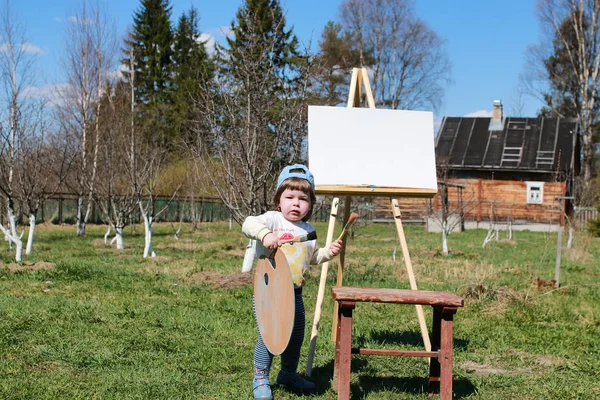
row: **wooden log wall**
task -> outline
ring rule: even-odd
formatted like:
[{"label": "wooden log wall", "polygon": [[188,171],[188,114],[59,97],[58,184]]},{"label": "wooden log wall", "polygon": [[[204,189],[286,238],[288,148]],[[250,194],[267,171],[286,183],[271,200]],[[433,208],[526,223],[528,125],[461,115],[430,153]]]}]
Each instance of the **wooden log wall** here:
[{"label": "wooden log wall", "polygon": [[[555,197],[565,196],[565,182],[544,182],[542,204],[527,204],[527,185],[526,181],[511,180],[451,179],[450,182],[466,186],[462,191],[463,207],[466,220],[482,222],[489,221],[492,215],[499,222],[505,222],[509,220],[543,223],[563,223],[563,207]],[[430,200],[405,198],[399,199],[403,220],[415,220],[424,219],[427,215],[427,206]],[[374,200],[376,213],[376,217],[382,219],[393,219],[388,198],[378,198]],[[458,209],[458,189],[454,187],[448,187],[449,208],[452,213]],[[431,201],[434,208],[439,210],[441,206],[440,196],[439,192]]]}]

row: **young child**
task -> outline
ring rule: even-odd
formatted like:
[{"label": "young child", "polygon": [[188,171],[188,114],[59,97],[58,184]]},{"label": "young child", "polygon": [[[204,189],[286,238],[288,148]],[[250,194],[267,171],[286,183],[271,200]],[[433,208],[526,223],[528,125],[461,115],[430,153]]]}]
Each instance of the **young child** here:
[{"label": "young child", "polygon": [[[298,366],[305,328],[305,312],[302,294],[304,282],[303,272],[312,264],[320,264],[328,261],[340,253],[343,241],[336,240],[327,248],[317,248],[315,240],[290,244],[281,242],[315,231],[307,221],[311,215],[316,199],[314,191],[314,177],[304,165],[296,164],[284,168],[279,176],[274,201],[279,211],[270,211],[258,216],[251,216],[246,219],[242,227],[243,233],[248,237],[257,241],[257,255],[270,255],[274,249],[281,248],[289,264],[295,291],[295,314],[294,325],[289,344],[281,356],[281,369],[275,384],[283,385],[297,392],[309,393],[315,389],[315,385],[301,377],[296,371]],[[273,356],[265,346],[259,332],[254,354],[254,378],[252,387],[254,399],[272,399],[269,377]]]}]

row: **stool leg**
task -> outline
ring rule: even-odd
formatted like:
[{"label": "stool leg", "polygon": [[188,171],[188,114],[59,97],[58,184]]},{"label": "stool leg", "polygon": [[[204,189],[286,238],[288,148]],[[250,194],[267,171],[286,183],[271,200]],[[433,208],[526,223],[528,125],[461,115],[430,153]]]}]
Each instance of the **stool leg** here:
[{"label": "stool leg", "polygon": [[[442,311],[440,307],[433,307],[432,335],[431,340],[432,351],[437,351],[439,357],[440,351],[440,343]],[[439,358],[430,358],[429,389],[429,395],[438,394],[440,391],[440,371],[441,367]]]},{"label": "stool leg", "polygon": [[338,334],[337,341],[339,341],[339,354],[337,359],[338,369],[338,378],[337,382],[338,394],[338,400],[346,400],[350,399],[350,385],[351,363],[352,322],[352,311],[354,307],[354,302],[340,302],[338,312],[339,317]]},{"label": "stool leg", "polygon": [[340,320],[342,314],[340,309],[338,305],[336,335],[336,339],[335,344],[336,342],[334,361],[333,386],[332,384],[333,390],[338,391],[339,379],[340,357],[340,348],[341,334],[340,336],[341,324]]},{"label": "stool leg", "polygon": [[452,373],[453,351],[453,317],[457,309],[451,307],[447,307],[442,310],[441,329],[440,363],[441,365],[440,388],[440,400],[452,400]]}]

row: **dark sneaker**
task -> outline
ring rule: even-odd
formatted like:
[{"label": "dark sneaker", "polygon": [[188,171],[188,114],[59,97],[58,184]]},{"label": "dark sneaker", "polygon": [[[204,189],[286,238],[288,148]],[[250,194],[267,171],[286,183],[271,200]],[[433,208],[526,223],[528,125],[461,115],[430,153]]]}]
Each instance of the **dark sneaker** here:
[{"label": "dark sneaker", "polygon": [[281,371],[277,377],[276,384],[279,385],[285,386],[293,391],[299,392],[307,394],[313,392],[316,388],[315,384],[305,379],[295,372],[293,373],[289,372]]},{"label": "dark sneaker", "polygon": [[270,384],[269,378],[255,378],[252,385],[253,391],[253,395],[255,400],[273,400]]}]

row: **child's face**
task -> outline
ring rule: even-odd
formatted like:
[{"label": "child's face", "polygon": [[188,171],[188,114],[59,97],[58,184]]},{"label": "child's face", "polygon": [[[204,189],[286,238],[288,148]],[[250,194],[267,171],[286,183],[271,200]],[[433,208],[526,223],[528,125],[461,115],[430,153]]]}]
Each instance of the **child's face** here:
[{"label": "child's face", "polygon": [[280,197],[279,206],[285,219],[292,222],[297,222],[302,220],[307,215],[310,210],[311,205],[310,200],[310,195],[300,190],[292,189],[285,189]]}]

